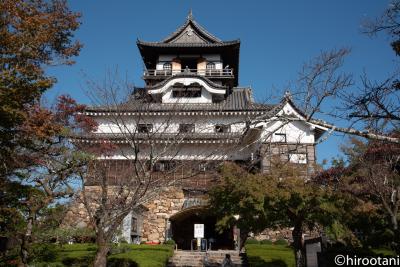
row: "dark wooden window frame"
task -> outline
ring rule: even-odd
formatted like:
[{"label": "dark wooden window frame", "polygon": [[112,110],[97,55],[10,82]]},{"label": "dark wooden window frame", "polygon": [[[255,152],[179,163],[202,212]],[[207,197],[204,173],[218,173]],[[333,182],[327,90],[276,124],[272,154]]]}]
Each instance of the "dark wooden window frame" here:
[{"label": "dark wooden window frame", "polygon": [[179,124],[179,133],[194,133],[195,131],[195,124]]},{"label": "dark wooden window frame", "polygon": [[153,129],[153,125],[151,124],[138,124],[137,127],[137,132],[140,133],[152,133]]}]

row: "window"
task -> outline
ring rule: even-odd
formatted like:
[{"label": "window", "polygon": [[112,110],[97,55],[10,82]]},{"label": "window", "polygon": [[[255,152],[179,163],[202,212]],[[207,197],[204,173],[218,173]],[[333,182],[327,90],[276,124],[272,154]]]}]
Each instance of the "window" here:
[{"label": "window", "polygon": [[206,65],[206,75],[213,75],[216,71],[216,67],[215,63],[209,62]]},{"label": "window", "polygon": [[218,133],[228,133],[232,130],[231,129],[230,125],[216,125],[215,128],[215,132]]},{"label": "window", "polygon": [[282,133],[275,133],[276,139],[277,142],[281,142],[286,143],[287,141],[287,139],[286,134]]},{"label": "window", "polygon": [[291,163],[302,164],[306,164],[307,162],[307,155],[305,154],[289,154],[289,160]]},{"label": "window", "polygon": [[153,167],[153,171],[159,171],[161,172],[174,170],[176,167],[177,163],[174,161],[158,161],[154,163]]},{"label": "window", "polygon": [[154,164],[154,171],[160,171],[162,172],[166,170],[166,164],[163,162],[158,162]]},{"label": "window", "polygon": [[205,172],[207,168],[205,167],[207,167],[206,164],[207,163],[199,163],[199,171],[201,171]]},{"label": "window", "polygon": [[183,98],[181,97],[188,98],[194,98],[201,97],[201,88],[180,88],[178,89],[173,89],[172,93],[172,97],[175,98]]},{"label": "window", "polygon": [[186,86],[180,83],[176,83],[172,88],[172,97],[175,98],[179,98],[183,97],[188,98],[192,98],[201,97],[202,87],[199,83],[191,83],[190,85]]},{"label": "window", "polygon": [[137,218],[133,217],[132,216],[131,225],[131,233],[137,233],[138,229],[138,225]]},{"label": "window", "polygon": [[195,132],[195,125],[193,124],[180,124],[179,127],[179,132],[182,133],[191,133]]},{"label": "window", "polygon": [[216,66],[215,67],[215,63],[211,62],[208,62],[206,65],[206,69],[209,70],[215,70]]},{"label": "window", "polygon": [[138,130],[137,128],[138,133],[151,133],[153,129],[153,125],[151,124],[138,124]]},{"label": "window", "polygon": [[163,66],[163,70],[168,70],[166,71],[170,70],[168,71],[172,70],[172,64],[170,63],[164,63]]}]

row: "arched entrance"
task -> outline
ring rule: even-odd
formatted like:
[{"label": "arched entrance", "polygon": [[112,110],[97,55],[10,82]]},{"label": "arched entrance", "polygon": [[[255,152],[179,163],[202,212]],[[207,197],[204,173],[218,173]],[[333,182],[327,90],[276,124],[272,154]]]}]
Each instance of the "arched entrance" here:
[{"label": "arched entrance", "polygon": [[211,242],[211,250],[222,249],[234,249],[234,243],[233,230],[231,229],[226,230],[220,234],[215,228],[215,225],[218,219],[210,213],[205,207],[191,207],[180,212],[174,215],[170,218],[172,239],[176,242],[178,249],[189,250],[191,249],[191,242],[194,238],[194,224],[204,224],[204,238]]}]

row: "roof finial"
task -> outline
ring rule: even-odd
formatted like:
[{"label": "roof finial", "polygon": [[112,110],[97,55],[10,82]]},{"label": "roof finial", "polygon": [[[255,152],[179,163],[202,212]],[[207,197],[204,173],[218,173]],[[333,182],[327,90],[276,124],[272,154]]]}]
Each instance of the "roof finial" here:
[{"label": "roof finial", "polygon": [[286,90],[285,95],[284,93],[284,98],[288,100],[292,100],[292,95],[290,91],[291,90]]},{"label": "roof finial", "polygon": [[193,20],[193,17],[192,8],[190,8],[187,18],[189,20]]}]

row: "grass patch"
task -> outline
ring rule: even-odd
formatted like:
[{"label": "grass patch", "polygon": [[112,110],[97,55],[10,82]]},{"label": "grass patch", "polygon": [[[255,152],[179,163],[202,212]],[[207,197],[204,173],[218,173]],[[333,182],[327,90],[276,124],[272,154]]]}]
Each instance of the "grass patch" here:
[{"label": "grass patch", "polygon": [[373,251],[373,252],[378,255],[389,256],[396,256],[396,253],[390,249],[388,248],[375,248],[371,250]]},{"label": "grass patch", "polygon": [[248,244],[244,247],[246,248],[246,253],[248,258],[249,266],[256,267],[290,267],[295,266],[295,261],[294,254],[292,249],[286,245],[281,245],[259,244]]},{"label": "grass patch", "polygon": [[[121,244],[118,246],[114,245],[111,250],[111,255],[109,255],[107,260],[110,267],[116,266],[143,267],[164,267],[169,258],[173,253],[173,245],[139,245]],[[70,245],[62,245],[64,246],[51,245],[55,255],[50,260],[42,261],[32,260],[32,266],[38,267],[45,266],[53,267],[72,266],[80,267],[86,266],[90,266],[93,262],[96,251],[96,245],[92,244],[74,244]]]},{"label": "grass patch", "polygon": [[111,266],[123,266],[120,264],[124,261],[133,264],[130,266],[146,267],[164,267],[169,258],[173,255],[173,246],[169,245],[124,245],[129,247],[131,251],[113,254],[108,257],[108,261]]}]

